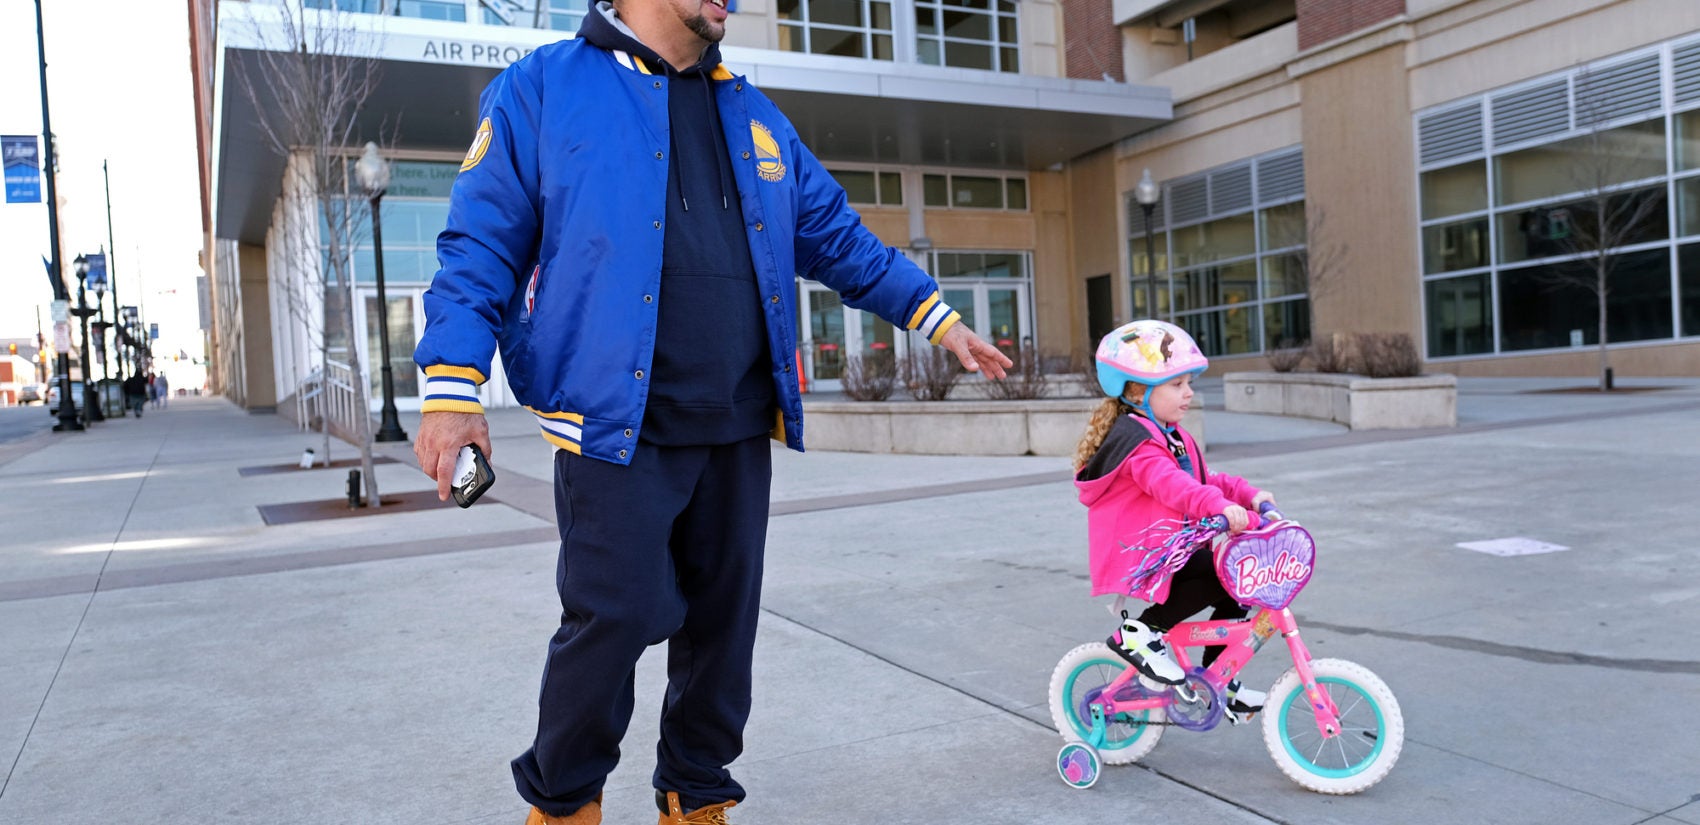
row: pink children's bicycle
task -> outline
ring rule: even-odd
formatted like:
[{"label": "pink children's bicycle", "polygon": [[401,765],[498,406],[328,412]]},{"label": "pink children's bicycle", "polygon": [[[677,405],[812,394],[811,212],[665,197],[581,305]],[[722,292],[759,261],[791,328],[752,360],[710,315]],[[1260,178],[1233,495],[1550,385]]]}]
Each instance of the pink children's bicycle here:
[{"label": "pink children's bicycle", "polygon": [[[1054,722],[1066,740],[1056,764],[1063,780],[1075,788],[1089,788],[1097,781],[1103,764],[1132,764],[1152,751],[1168,726],[1195,731],[1211,730],[1226,717],[1235,724],[1250,720],[1226,711],[1225,687],[1276,632],[1285,639],[1294,664],[1269,689],[1262,720],[1263,739],[1270,754],[1283,773],[1308,790],[1330,794],[1354,794],[1373,786],[1391,771],[1401,752],[1405,729],[1397,700],[1384,682],[1364,666],[1338,659],[1313,659],[1301,640],[1288,603],[1310,581],[1316,546],[1306,530],[1265,505],[1270,522],[1259,528],[1228,537],[1226,520],[1219,516],[1179,529],[1129,577],[1129,593],[1136,593],[1181,567],[1199,541],[1213,541],[1217,575],[1239,603],[1255,609],[1243,620],[1181,622],[1164,636],[1170,651],[1188,675],[1186,683],[1172,687],[1145,681],[1102,641],[1079,646],[1062,657],[1053,674],[1048,695]],[[1193,665],[1186,648],[1219,645],[1226,647],[1208,670]]]}]

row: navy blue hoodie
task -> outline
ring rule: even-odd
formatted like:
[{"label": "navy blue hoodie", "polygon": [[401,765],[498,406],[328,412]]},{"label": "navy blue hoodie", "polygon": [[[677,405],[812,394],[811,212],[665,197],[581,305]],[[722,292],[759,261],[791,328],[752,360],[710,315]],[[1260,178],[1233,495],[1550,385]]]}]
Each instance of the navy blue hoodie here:
[{"label": "navy blue hoodie", "polygon": [[710,44],[695,65],[677,71],[614,19],[608,3],[597,3],[586,16],[578,36],[603,49],[628,52],[669,83],[670,152],[666,222],[656,341],[641,436],[644,441],[671,446],[731,443],[770,432],[774,426],[775,395],[764,312],[743,225],[743,217],[709,74],[721,63],[717,44]]}]

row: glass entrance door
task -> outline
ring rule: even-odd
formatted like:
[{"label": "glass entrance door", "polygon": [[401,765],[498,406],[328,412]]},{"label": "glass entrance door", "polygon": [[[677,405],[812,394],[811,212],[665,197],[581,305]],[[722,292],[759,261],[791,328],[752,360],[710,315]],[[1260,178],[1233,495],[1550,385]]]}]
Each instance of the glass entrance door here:
[{"label": "glass entrance door", "polygon": [[[420,408],[423,377],[413,360],[413,352],[418,340],[417,332],[423,329],[422,289],[404,288],[386,288],[387,320],[390,349],[390,363],[394,385],[395,398],[398,409],[416,410]],[[373,410],[380,409],[383,401],[382,388],[381,351],[378,296],[375,289],[361,288],[359,292],[362,312],[357,315],[358,334],[363,342],[362,367],[368,378],[368,399]]]},{"label": "glass entrance door", "polygon": [[844,370],[849,358],[882,358],[901,359],[906,351],[905,339],[892,324],[873,314],[844,306],[840,297],[828,288],[814,283],[805,283],[801,288],[802,310],[804,314],[802,347],[805,373],[811,391],[839,391]]}]

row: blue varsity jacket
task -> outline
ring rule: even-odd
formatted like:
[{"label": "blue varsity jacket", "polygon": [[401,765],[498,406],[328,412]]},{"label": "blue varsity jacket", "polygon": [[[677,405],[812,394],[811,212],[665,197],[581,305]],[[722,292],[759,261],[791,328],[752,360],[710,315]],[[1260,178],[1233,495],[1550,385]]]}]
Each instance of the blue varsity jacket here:
[{"label": "blue varsity jacket", "polygon": [[[629,463],[641,430],[656,330],[666,212],[669,136],[667,79],[634,57],[573,38],[538,49],[507,68],[482,93],[479,127],[452,189],[447,226],[438,239],[439,269],[423,299],[427,323],[414,358],[427,376],[423,411],[483,412],[477,394],[498,346],[513,394],[536,416],[543,437],[557,447],[610,462]],[[816,280],[840,293],[845,303],[926,335],[935,345],[958,319],[928,275],[868,231],[833,178],[821,167],[774,104],[742,77],[721,66],[711,75],[763,305],[777,403],[776,439],[803,450],[802,406],[794,365],[797,346],[795,274]]]}]

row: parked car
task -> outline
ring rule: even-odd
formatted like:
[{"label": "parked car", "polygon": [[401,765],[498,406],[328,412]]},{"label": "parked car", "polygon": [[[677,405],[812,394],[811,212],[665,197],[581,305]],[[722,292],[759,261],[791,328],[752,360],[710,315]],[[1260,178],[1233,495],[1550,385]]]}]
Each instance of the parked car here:
[{"label": "parked car", "polygon": [[[51,416],[56,414],[59,407],[59,396],[61,388],[61,380],[56,376],[48,385],[46,397],[46,406]],[[83,382],[74,378],[71,382],[73,407],[80,415],[85,399],[85,390]]]},{"label": "parked car", "polygon": [[21,387],[17,397],[17,403],[21,404],[31,404],[42,400],[42,388],[40,385],[30,384]]}]

